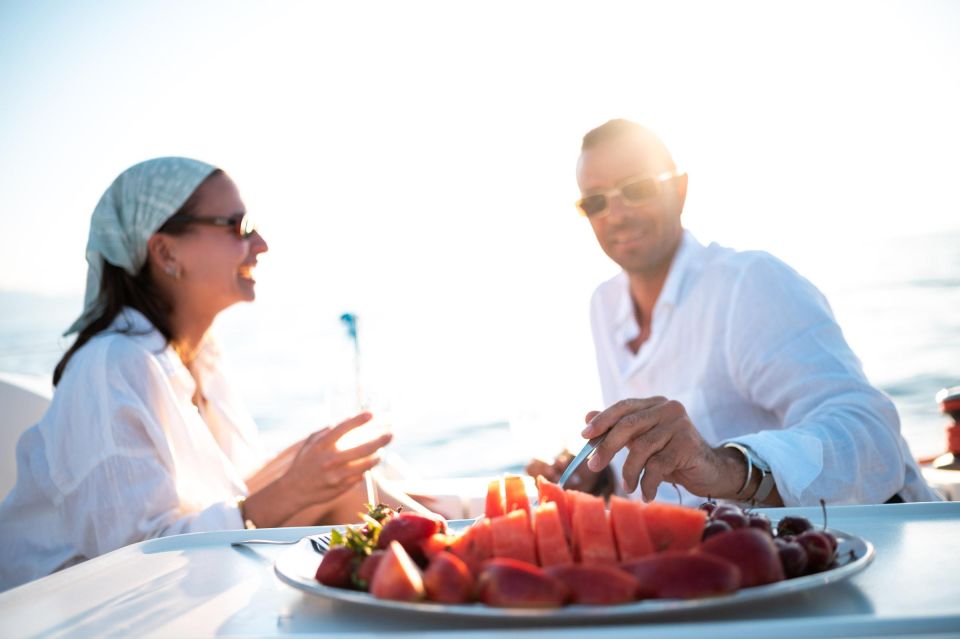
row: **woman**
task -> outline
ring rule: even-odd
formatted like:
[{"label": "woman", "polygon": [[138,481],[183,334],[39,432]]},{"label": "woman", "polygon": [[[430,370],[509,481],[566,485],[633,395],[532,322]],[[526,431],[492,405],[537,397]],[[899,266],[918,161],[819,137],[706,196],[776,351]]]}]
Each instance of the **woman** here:
[{"label": "woman", "polygon": [[17,446],[17,485],[0,506],[0,591],[145,538],[198,531],[311,524],[320,520],[345,521],[361,508],[356,488],[364,472],[378,463],[378,450],[390,441],[390,434],[341,452],[336,445],[340,436],[371,419],[367,412],[309,436],[265,464],[258,451],[255,427],[220,368],[220,352],[208,333],[216,314],[235,303],[255,299],[254,269],[268,245],[252,225],[233,181],[216,167],[185,158],[159,158],[138,164],[121,174],[101,199],[93,214],[87,250],[89,268],[84,312],[68,331],[80,334],[54,370],[55,396],[45,417],[23,435]]}]

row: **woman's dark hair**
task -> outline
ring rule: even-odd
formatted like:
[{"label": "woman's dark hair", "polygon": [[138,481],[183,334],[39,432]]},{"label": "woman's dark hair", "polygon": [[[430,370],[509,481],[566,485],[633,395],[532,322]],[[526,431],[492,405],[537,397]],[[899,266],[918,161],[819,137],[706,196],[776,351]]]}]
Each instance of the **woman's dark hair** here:
[{"label": "woman's dark hair", "polygon": [[[53,385],[57,385],[71,357],[95,335],[108,329],[123,308],[128,307],[141,312],[163,336],[168,344],[173,337],[170,322],[172,303],[152,279],[147,261],[134,277],[121,268],[104,261],[98,300],[101,312],[94,320],[79,332],[75,341],[56,365],[53,375]],[[182,235],[189,231],[189,222],[182,218],[195,214],[198,200],[197,194],[201,186],[213,177],[224,173],[218,168],[204,180],[183,204],[157,231],[174,236]]]}]

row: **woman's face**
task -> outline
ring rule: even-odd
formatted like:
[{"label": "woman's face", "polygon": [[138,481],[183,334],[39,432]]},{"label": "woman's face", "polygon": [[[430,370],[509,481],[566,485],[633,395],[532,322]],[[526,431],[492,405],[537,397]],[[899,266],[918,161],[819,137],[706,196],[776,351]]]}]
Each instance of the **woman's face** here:
[{"label": "woman's face", "polygon": [[[239,237],[233,226],[215,226],[193,222],[184,235],[168,236],[170,256],[180,276],[171,282],[170,288],[176,313],[196,313],[201,317],[210,317],[237,302],[255,299],[254,271],[259,255],[269,248],[259,233],[255,232],[245,239]],[[245,213],[245,208],[234,182],[224,174],[216,174],[204,182],[196,192],[197,202],[192,215],[202,218],[227,218]]]}]

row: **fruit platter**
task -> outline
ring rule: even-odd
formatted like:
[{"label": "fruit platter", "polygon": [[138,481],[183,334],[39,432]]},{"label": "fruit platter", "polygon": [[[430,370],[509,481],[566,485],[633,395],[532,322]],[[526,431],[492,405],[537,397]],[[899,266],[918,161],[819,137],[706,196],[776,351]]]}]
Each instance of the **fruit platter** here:
[{"label": "fruit platter", "polygon": [[738,604],[817,588],[846,579],[865,569],[876,554],[870,542],[799,517],[785,517],[773,523],[763,513],[709,500],[696,508],[657,502],[646,504],[612,496],[608,506],[601,497],[562,488],[538,477],[536,501],[532,504],[521,477],[507,476],[489,483],[484,516],[471,520],[448,521],[418,513],[396,512],[383,506],[370,507],[361,524],[332,530],[324,553],[307,537],[279,557],[274,569],[281,580],[297,588],[333,600],[377,608],[432,614],[480,617],[575,619],[579,618],[641,616]]}]

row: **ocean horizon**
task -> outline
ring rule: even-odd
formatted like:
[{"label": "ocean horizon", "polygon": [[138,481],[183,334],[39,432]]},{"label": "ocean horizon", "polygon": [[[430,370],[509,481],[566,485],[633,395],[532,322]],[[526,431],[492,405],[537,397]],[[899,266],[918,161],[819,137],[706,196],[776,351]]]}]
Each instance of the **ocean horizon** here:
[{"label": "ocean horizon", "polygon": [[[869,379],[893,399],[901,418],[901,428],[916,458],[934,455],[944,450],[947,418],[940,414],[933,395],[941,388],[960,385],[960,230],[852,245],[846,255],[818,255],[805,265],[787,260],[825,292],[847,338],[863,362]],[[541,411],[522,404],[523,388],[504,389],[503,371],[487,362],[463,362],[464,370],[437,370],[430,364],[431,344],[419,335],[409,335],[410,340],[422,340],[423,368],[409,367],[407,380],[394,364],[380,367],[368,376],[378,382],[369,385],[375,413],[378,407],[376,392],[386,388],[405,389],[382,402],[392,415],[395,441],[391,448],[423,477],[482,475],[520,470],[531,454],[543,454],[573,440],[583,414],[594,406],[595,388],[582,389],[593,373],[584,357],[572,363],[580,375],[571,375],[570,387],[552,389],[569,400],[561,411]],[[266,441],[277,446],[351,413],[354,381],[353,350],[334,306],[322,316],[297,317],[291,310],[297,301],[262,297],[254,304],[228,310],[217,327],[236,380]],[[60,335],[80,311],[80,294],[50,295],[18,291],[0,291],[0,371],[49,378],[56,362],[73,340]],[[589,351],[589,334],[570,337]],[[469,380],[460,391],[456,381],[461,376]],[[518,365],[532,367],[536,363],[524,362],[517,356]],[[538,402],[544,395],[542,388],[534,393]],[[522,345],[523,335],[512,337]]]}]

